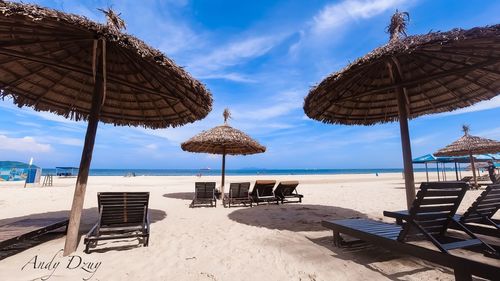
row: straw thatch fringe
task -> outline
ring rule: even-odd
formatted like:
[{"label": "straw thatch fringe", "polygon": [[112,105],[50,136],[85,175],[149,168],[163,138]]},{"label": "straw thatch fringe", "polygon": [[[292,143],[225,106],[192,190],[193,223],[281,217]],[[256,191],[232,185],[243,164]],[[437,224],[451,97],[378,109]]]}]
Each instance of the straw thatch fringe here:
[{"label": "straw thatch fringe", "polygon": [[[468,29],[470,30],[455,29],[448,32],[438,32],[417,36],[410,36],[400,40],[394,40],[358,59],[338,72],[327,77],[318,85],[311,89],[304,101],[304,111],[308,117],[325,123],[367,125],[390,122],[398,120],[398,110],[395,94],[396,87],[404,87],[409,113],[409,119],[432,113],[446,112],[469,106],[483,100],[491,99],[500,93],[500,25]],[[387,64],[396,63],[401,69],[402,81],[397,86],[392,82]]]},{"label": "straw thatch fringe", "polygon": [[219,154],[238,155],[247,155],[266,152],[266,148],[241,131],[228,125],[222,125],[213,128],[207,131],[204,131],[181,144],[181,148],[185,151],[203,153]]},{"label": "straw thatch fringe", "polygon": [[469,126],[465,125],[463,127],[464,134],[461,138],[447,146],[437,151],[434,155],[437,156],[462,156],[472,154],[479,154],[496,153],[500,152],[500,142],[493,140],[485,138],[470,135],[470,130]]},{"label": "straw thatch fringe", "polygon": [[228,125],[227,122],[231,115],[229,109],[227,108],[223,111],[224,125],[215,127],[207,131],[202,132],[181,144],[181,148],[185,151],[203,153],[237,155],[247,155],[251,154],[262,153],[266,151],[266,147],[263,146],[243,132]]},{"label": "straw thatch fringe", "polygon": [[107,74],[106,99],[103,106],[100,121],[117,125],[143,126],[149,128],[175,127],[204,118],[212,109],[212,96],[202,83],[191,77],[188,73],[159,51],[146,45],[143,41],[119,31],[124,25],[114,12],[110,21],[116,22],[112,25],[104,25],[93,22],[84,17],[65,13],[29,4],[23,4],[1,1],[0,6],[0,73],[0,98],[11,97],[16,105],[33,107],[36,111],[49,111],[76,120],[84,120],[88,118],[93,90],[92,47],[96,39],[106,40]]}]

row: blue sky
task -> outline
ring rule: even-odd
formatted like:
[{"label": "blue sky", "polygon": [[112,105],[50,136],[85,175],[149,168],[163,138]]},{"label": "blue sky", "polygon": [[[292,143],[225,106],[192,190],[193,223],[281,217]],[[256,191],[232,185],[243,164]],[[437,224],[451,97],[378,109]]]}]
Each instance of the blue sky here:
[{"label": "blue sky", "polygon": [[[127,31],[162,51],[208,86],[214,97],[213,111],[203,120],[179,128],[157,130],[99,125],[92,165],[93,168],[196,168],[205,167],[220,168],[220,156],[182,152],[180,143],[197,133],[222,123],[222,110],[228,106],[234,115],[229,124],[246,132],[267,147],[267,153],[250,156],[228,157],[228,168],[258,167],[263,168],[393,168],[402,167],[399,127],[397,123],[372,126],[354,126],[326,125],[307,118],[302,110],[303,100],[310,88],[330,73],[338,70],[358,57],[387,42],[388,36],[385,32],[391,14],[397,9],[410,12],[409,34],[417,34],[440,30],[445,31],[455,27],[468,28],[498,23],[499,1],[366,0],[322,1],[282,1],[260,0],[247,1],[197,0],[132,1],[90,0],[86,1],[42,0],[28,2],[86,16],[100,22],[105,22],[104,16],[96,9],[112,6],[127,22]],[[0,160],[28,161],[33,156],[36,164],[45,167],[79,164],[86,124],[65,119],[47,112],[36,112],[28,108],[19,109],[8,99],[0,102]],[[500,95],[493,99],[459,111],[417,118],[410,122],[413,155],[418,156],[435,151],[461,136],[461,124],[470,124],[473,134],[500,140]]]}]

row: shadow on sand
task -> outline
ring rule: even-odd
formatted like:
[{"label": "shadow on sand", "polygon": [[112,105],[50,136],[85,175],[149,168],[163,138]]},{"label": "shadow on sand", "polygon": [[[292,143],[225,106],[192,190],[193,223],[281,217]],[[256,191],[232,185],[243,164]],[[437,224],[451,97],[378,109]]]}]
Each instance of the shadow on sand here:
[{"label": "shadow on sand", "polygon": [[[16,254],[28,249],[49,241],[55,239],[65,236],[65,228],[60,228],[56,230],[30,239],[25,240],[10,246],[0,249],[0,260]],[[49,212],[33,214],[17,217],[4,219],[0,219],[0,226],[17,221],[26,219],[49,218],[69,218],[69,211],[55,211],[53,212]],[[98,211],[96,207],[92,208],[82,210],[82,213],[79,241],[83,243],[81,236],[85,235],[96,222],[98,217]],[[149,209],[151,223],[153,223],[165,219],[167,215],[163,210]],[[134,248],[129,246],[128,248]]]},{"label": "shadow on sand", "polygon": [[244,224],[272,229],[296,231],[323,231],[327,230],[321,224],[322,220],[350,218],[366,218],[366,215],[355,210],[332,206],[319,205],[299,204],[295,205],[287,204],[285,205],[273,205],[259,206],[251,208],[245,208],[234,211],[227,216],[232,220]]},{"label": "shadow on sand", "polygon": [[[318,238],[308,238],[311,242],[324,247],[332,251],[335,258],[353,262],[363,266],[368,269],[383,275],[390,280],[398,281],[408,279],[405,277],[431,270],[435,270],[438,266],[419,259],[413,258],[406,255],[397,254],[369,243],[362,242],[353,244],[345,247],[340,248],[333,246],[333,238],[331,234],[327,236]],[[453,271],[439,266],[439,271],[453,275]]]},{"label": "shadow on sand", "polygon": [[194,196],[194,192],[179,192],[175,193],[168,193],[163,195],[163,197],[175,199],[188,200],[190,201],[193,200]]}]

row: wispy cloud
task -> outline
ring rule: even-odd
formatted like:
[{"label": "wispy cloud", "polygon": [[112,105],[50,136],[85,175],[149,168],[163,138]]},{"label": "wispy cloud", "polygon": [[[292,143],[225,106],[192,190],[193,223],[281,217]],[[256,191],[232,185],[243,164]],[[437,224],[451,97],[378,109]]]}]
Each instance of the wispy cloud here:
[{"label": "wispy cloud", "polygon": [[255,79],[243,74],[237,73],[231,72],[233,73],[219,73],[203,74],[197,75],[197,78],[202,79],[219,79],[232,81],[239,82],[250,83],[254,83],[258,82]]},{"label": "wispy cloud", "polygon": [[487,110],[498,108],[500,108],[500,96],[497,96],[489,100],[480,102],[468,107],[449,112],[442,113],[437,116],[446,116],[462,114]]},{"label": "wispy cloud", "polygon": [[293,90],[291,91],[286,91],[278,93],[270,98],[261,101],[261,104],[256,104],[250,107],[238,108],[235,109],[233,114],[235,118],[242,120],[255,121],[261,121],[275,119],[285,115],[297,109],[301,109],[302,105],[302,97],[304,91],[298,90]]},{"label": "wispy cloud", "polygon": [[266,54],[271,50],[285,38],[286,34],[281,35],[269,36],[264,35],[243,37],[234,39],[223,45],[216,47],[212,52],[206,53],[206,50],[201,50],[199,54],[192,56],[187,66],[188,70],[198,77],[206,79],[223,79],[240,82],[255,82],[255,79],[250,78],[246,75],[229,70],[232,67],[238,66],[260,57]]},{"label": "wispy cloud", "polygon": [[0,135],[0,150],[8,151],[25,152],[40,153],[49,152],[53,149],[50,144],[45,144],[37,142],[34,138],[28,136],[21,138],[11,138],[5,135]]},{"label": "wispy cloud", "polygon": [[429,144],[430,143],[436,140],[440,134],[438,133],[434,133],[436,134],[431,134],[418,137],[411,139],[411,144],[416,146]]},{"label": "wispy cloud", "polygon": [[345,25],[349,22],[370,18],[386,11],[397,7],[407,1],[403,0],[346,0],[340,2],[326,5],[319,13],[314,16],[311,28],[312,32],[318,34],[322,34],[325,32],[329,32]]},{"label": "wispy cloud", "polygon": [[497,140],[500,139],[500,127],[495,127],[495,128],[484,130],[477,133],[478,136],[484,137]]},{"label": "wispy cloud", "polygon": [[36,136],[33,138],[42,140],[47,143],[54,144],[66,145],[70,146],[83,147],[83,139],[79,138],[60,136],[51,136],[45,135],[43,136]]},{"label": "wispy cloud", "polygon": [[354,23],[369,19],[379,15],[385,12],[399,8],[404,8],[409,4],[418,0],[343,0],[343,1],[327,4],[313,16],[311,20],[306,24],[302,30],[298,31],[300,39],[289,47],[289,55],[296,56],[302,49],[322,47],[326,45],[339,41],[340,38],[343,38],[343,33],[351,27],[353,22]]}]

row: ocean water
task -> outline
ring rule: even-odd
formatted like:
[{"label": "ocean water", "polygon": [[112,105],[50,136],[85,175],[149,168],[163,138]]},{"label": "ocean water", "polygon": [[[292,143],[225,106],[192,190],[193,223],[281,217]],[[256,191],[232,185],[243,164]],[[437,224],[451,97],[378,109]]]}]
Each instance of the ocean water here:
[{"label": "ocean water", "polygon": [[[226,175],[318,175],[341,174],[364,174],[387,173],[402,173],[403,169],[394,168],[396,169],[230,169],[226,170]],[[134,173],[137,176],[190,176],[200,174],[200,173],[205,176],[209,175],[213,175],[217,176],[221,174],[221,169],[212,169],[208,170],[202,169],[90,169],[90,176],[123,176]],[[43,168],[42,175],[52,174],[56,175],[56,170],[49,168]],[[415,172],[423,172],[426,170],[422,168],[414,168]],[[431,173],[436,171],[432,169],[429,169],[430,174]],[[453,169],[445,169],[448,171],[453,171]]]}]

